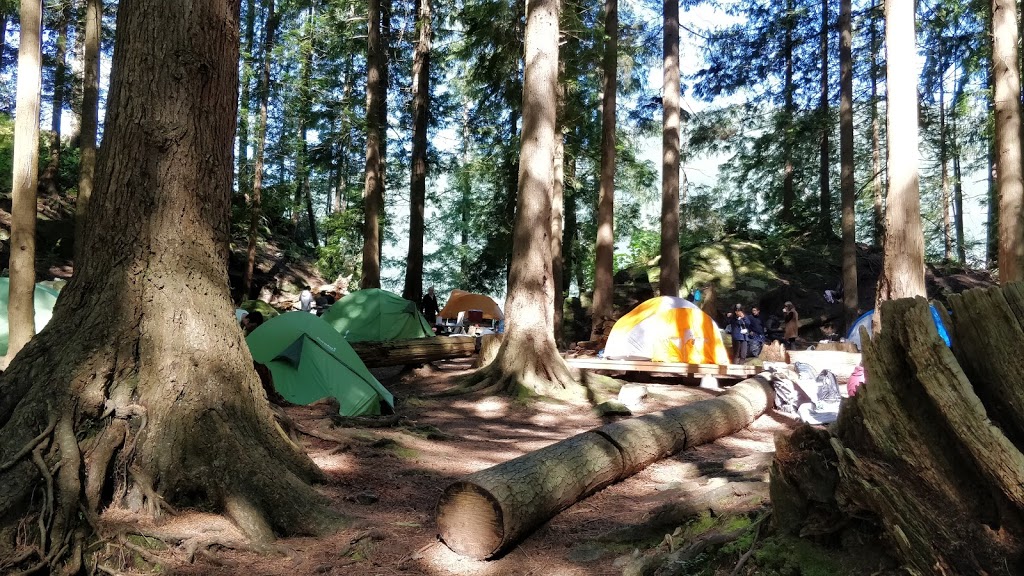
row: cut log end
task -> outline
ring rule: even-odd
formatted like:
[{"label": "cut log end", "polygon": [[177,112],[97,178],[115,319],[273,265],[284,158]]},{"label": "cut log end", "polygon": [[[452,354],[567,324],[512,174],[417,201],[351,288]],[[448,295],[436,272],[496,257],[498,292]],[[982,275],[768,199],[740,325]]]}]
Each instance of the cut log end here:
[{"label": "cut log end", "polygon": [[437,506],[437,520],[440,537],[445,544],[458,554],[480,560],[486,559],[498,552],[504,540],[503,512],[499,503],[490,493],[475,484],[468,482],[457,482],[447,487]]}]

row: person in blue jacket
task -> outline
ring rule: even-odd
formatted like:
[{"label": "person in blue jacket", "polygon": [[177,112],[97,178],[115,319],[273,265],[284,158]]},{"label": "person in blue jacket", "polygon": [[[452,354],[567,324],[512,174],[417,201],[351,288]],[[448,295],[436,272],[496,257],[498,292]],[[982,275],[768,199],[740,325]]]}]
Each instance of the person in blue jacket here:
[{"label": "person in blue jacket", "polygon": [[747,358],[748,349],[749,321],[744,313],[742,304],[737,303],[734,307],[734,311],[727,314],[728,323],[727,330],[732,339],[733,362],[736,364],[744,364]]}]

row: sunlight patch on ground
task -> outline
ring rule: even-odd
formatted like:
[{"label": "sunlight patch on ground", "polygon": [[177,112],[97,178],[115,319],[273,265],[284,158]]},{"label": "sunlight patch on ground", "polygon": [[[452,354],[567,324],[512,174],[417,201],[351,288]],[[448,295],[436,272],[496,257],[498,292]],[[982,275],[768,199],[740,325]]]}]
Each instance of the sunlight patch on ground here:
[{"label": "sunlight patch on ground", "polygon": [[670,460],[664,460],[659,462],[657,466],[650,467],[650,481],[657,483],[662,483],[677,482],[683,479],[694,479],[700,477],[702,474],[697,465],[690,462],[681,462]]},{"label": "sunlight patch on ground", "polygon": [[355,469],[356,464],[354,456],[345,453],[333,454],[326,452],[310,453],[310,457],[317,466],[326,473],[341,473],[350,472]]},{"label": "sunlight patch on ground", "polygon": [[499,417],[507,415],[509,410],[509,403],[507,399],[492,396],[481,399],[473,407],[477,415],[483,417]]},{"label": "sunlight patch on ground", "polygon": [[[471,559],[458,555],[442,543],[438,543],[424,553],[422,561],[427,572],[432,575],[457,576],[508,576],[524,574],[538,574],[533,571],[523,572],[522,568],[533,563],[529,555],[520,547],[514,548],[504,556],[496,560],[480,561]],[[593,570],[563,562],[549,562],[544,567],[544,576],[585,576],[593,574]]]},{"label": "sunlight patch on ground", "polygon": [[742,438],[735,436],[727,436],[717,440],[716,443],[722,447],[740,453],[765,452],[765,443],[749,438]]}]

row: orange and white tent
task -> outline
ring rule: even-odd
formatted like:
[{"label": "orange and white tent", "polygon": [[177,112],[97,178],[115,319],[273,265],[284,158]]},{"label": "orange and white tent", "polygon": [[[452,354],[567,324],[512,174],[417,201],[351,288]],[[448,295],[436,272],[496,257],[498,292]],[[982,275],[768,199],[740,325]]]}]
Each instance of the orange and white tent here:
[{"label": "orange and white tent", "polygon": [[457,318],[460,312],[465,312],[471,310],[482,310],[482,318],[488,320],[504,320],[503,311],[493,299],[483,294],[471,293],[455,288],[451,293],[445,305],[438,314],[439,318],[452,319]]},{"label": "orange and white tent", "polygon": [[610,359],[645,360],[686,363],[727,365],[729,360],[720,330],[714,321],[694,304],[682,298],[661,296],[643,302],[616,322],[609,335],[604,355]]}]

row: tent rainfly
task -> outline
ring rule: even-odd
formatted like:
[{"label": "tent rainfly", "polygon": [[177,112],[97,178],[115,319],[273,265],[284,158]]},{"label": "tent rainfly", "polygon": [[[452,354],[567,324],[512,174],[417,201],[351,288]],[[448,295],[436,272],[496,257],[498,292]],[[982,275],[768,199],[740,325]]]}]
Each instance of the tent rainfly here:
[{"label": "tent rainfly", "polygon": [[[872,309],[860,316],[854,323],[846,335],[846,341],[855,344],[858,349],[862,349],[860,329],[865,328],[870,338],[873,335],[872,328],[874,309]],[[935,306],[930,306],[930,312],[938,333],[947,346],[951,346],[951,341],[948,333]]]},{"label": "tent rainfly", "polygon": [[486,295],[455,289],[451,293],[445,305],[438,315],[440,318],[451,319],[457,318],[460,312],[465,312],[471,310],[482,310],[482,318],[488,320],[503,320],[504,316],[502,310],[494,300]]},{"label": "tent rainfly", "polygon": [[[58,295],[57,291],[49,287],[36,283],[34,290],[34,323],[35,333],[39,333],[52,317],[53,311]],[[9,337],[8,304],[9,292],[9,277],[0,277],[0,356],[6,355],[8,347]]]},{"label": "tent rainfly", "polygon": [[687,363],[728,365],[729,361],[720,329],[711,318],[691,302],[678,297],[662,296],[645,301],[617,321],[610,332],[605,349],[605,357],[611,359],[644,360]]},{"label": "tent rainfly", "polygon": [[393,293],[380,289],[363,289],[349,294],[337,301],[321,317],[347,340],[352,342],[371,341],[382,341],[430,337],[434,336],[433,330],[418,309],[416,304]]},{"label": "tent rainfly", "polygon": [[340,414],[345,416],[374,415],[393,412],[394,402],[392,394],[379,383],[340,334],[320,318],[312,314],[297,311],[286,313],[266,321],[246,338],[253,360],[269,367],[275,388],[287,401],[299,404],[308,404],[329,396],[336,398],[340,405]]}]

